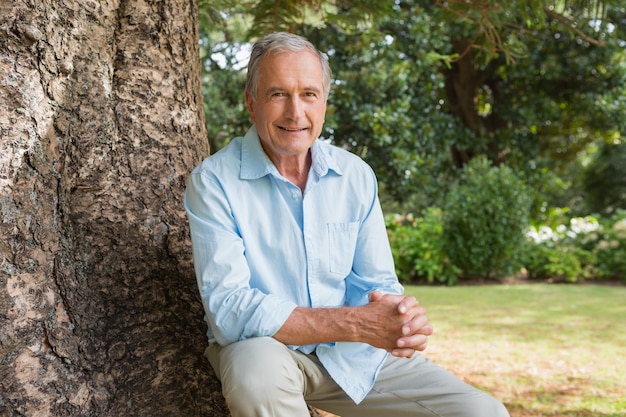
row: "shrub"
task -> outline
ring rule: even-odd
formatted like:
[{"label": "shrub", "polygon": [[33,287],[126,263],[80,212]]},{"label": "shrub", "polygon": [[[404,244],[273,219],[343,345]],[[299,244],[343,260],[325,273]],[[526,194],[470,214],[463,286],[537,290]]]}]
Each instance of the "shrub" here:
[{"label": "shrub", "polygon": [[429,283],[438,282],[449,284],[455,284],[459,270],[450,263],[443,250],[442,231],[442,211],[438,208],[427,208],[423,217],[415,217],[410,214],[405,216],[395,215],[387,217],[387,225],[392,252],[394,256],[397,275],[403,283],[419,279],[426,279]]},{"label": "shrub", "polygon": [[608,218],[582,217],[575,217],[552,228],[546,225],[537,228],[531,227],[527,234],[528,240],[524,247],[524,265],[528,272],[529,278],[543,279],[548,278],[561,278],[569,282],[576,282],[585,279],[625,279],[626,273],[626,211],[618,211],[614,215]]},{"label": "shrub", "polygon": [[593,254],[581,248],[569,245],[570,246],[552,242],[541,242],[527,241],[523,248],[523,265],[527,272],[529,279],[561,279],[566,282],[577,282],[585,279],[591,276],[590,271],[590,267],[593,263]]},{"label": "shrub", "polygon": [[452,263],[460,268],[466,277],[505,276],[517,271],[521,265],[519,250],[524,240],[524,233],[529,220],[530,205],[532,201],[524,183],[519,179],[511,169],[505,166],[492,167],[487,159],[480,157],[473,160],[467,165],[458,183],[454,185],[445,198],[443,222],[443,238],[446,251]]},{"label": "shrub", "polygon": [[596,278],[601,279],[617,279],[626,280],[626,211],[622,210],[618,210],[610,217],[600,219],[598,228],[592,232],[582,234],[577,241],[578,245],[592,252],[594,256],[593,272]]}]

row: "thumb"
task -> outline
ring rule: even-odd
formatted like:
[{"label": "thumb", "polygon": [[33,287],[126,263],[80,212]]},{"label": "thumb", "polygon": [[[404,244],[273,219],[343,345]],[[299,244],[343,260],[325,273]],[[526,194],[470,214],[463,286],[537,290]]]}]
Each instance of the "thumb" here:
[{"label": "thumb", "polygon": [[383,294],[379,291],[373,291],[368,294],[369,300],[371,302],[375,302],[380,300],[383,296]]}]

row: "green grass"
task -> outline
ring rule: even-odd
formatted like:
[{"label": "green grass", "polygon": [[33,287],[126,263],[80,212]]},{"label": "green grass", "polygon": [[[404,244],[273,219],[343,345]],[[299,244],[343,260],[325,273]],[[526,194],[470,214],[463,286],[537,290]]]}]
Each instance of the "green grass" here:
[{"label": "green grass", "polygon": [[429,319],[436,329],[425,355],[467,381],[492,393],[506,404],[513,417],[593,417],[626,417],[626,286],[534,284],[515,285],[460,286],[454,287],[406,286],[406,292],[414,296],[427,308]]}]

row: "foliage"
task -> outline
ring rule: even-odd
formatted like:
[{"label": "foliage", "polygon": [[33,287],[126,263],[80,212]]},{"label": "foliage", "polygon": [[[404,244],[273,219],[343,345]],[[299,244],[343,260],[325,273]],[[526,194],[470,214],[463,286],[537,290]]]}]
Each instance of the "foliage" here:
[{"label": "foliage", "polygon": [[523,247],[524,265],[530,279],[562,279],[568,282],[575,282],[587,279],[626,279],[626,211],[617,211],[613,216],[599,219],[591,216],[583,217],[574,217],[567,221],[552,225],[545,225],[530,228],[527,234],[527,240]]},{"label": "foliage", "polygon": [[578,282],[590,277],[589,268],[585,268],[588,264],[593,262],[591,253],[580,248],[556,243],[551,244],[547,243],[538,243],[528,242],[522,246],[524,268],[527,272],[528,279],[557,280],[562,280],[566,282]]},{"label": "foliage", "polygon": [[353,2],[342,0],[325,1],[321,0],[273,0],[251,1],[245,0],[241,3],[248,3],[248,9],[254,19],[249,32],[250,36],[260,36],[266,33],[279,30],[291,32],[297,32],[303,26],[325,27],[329,23],[340,26],[347,31],[358,30],[372,25],[374,20],[387,14],[391,8],[390,2],[376,0],[359,2],[356,6]]},{"label": "foliage", "polygon": [[596,275],[601,278],[619,278],[626,283],[626,213],[622,212],[619,215],[619,220],[615,221],[610,228],[605,227],[602,239],[597,241],[594,250],[596,255],[595,270]]},{"label": "foliage", "polygon": [[598,279],[620,279],[626,282],[626,210],[618,210],[611,216],[598,219],[598,228],[590,232],[582,233],[576,236],[574,243],[579,247],[592,253],[594,257],[593,268],[593,276]]},{"label": "foliage", "polygon": [[618,209],[622,209],[626,210],[626,142],[614,144],[603,143],[584,173],[584,189],[587,194],[586,202],[591,212],[610,214],[614,212]]},{"label": "foliage", "polygon": [[444,251],[442,235],[443,231],[442,224],[442,211],[437,208],[430,208],[424,211],[424,217],[415,217],[410,214],[404,216],[396,215],[387,216],[386,221],[391,245],[396,265],[396,272],[402,282],[414,282],[424,279],[429,283],[438,282],[451,285],[455,283],[460,271],[451,264]]},{"label": "foliage", "polygon": [[440,8],[439,12],[440,20],[455,24],[457,36],[471,40],[465,53],[475,50],[480,62],[484,64],[502,54],[510,63],[524,57],[528,51],[528,43],[523,39],[532,37],[555,21],[565,31],[572,33],[586,43],[594,45],[604,45],[606,40],[602,34],[593,30],[592,22],[598,23],[605,20],[608,8],[619,5],[619,1],[575,0],[568,0],[550,4],[540,1],[521,1],[512,0],[505,3],[497,0],[465,1],[446,1],[436,0],[435,4]]},{"label": "foliage", "polygon": [[[546,207],[569,206],[581,215],[583,208],[580,171],[590,144],[625,135],[626,129],[625,114],[626,56],[622,39],[626,10],[610,1],[568,1],[549,8],[541,2],[511,1],[505,6],[496,1],[464,2],[431,2],[422,0],[374,1],[356,4],[315,0],[249,2],[241,0],[221,0],[223,10],[215,14],[212,25],[203,25],[205,111],[210,138],[214,151],[243,131],[249,122],[243,103],[243,78],[240,61],[251,39],[270,30],[287,30],[303,34],[328,54],[335,77],[323,136],[363,157],[376,171],[388,198],[397,202],[415,201],[411,211],[418,212],[430,206],[442,206],[443,195],[459,171],[452,169],[482,154],[498,164],[504,164],[523,174],[536,195],[533,216],[541,216]],[[454,85],[466,87],[452,95]],[[453,45],[466,45],[462,51]]]},{"label": "foliage", "polygon": [[244,95],[245,73],[241,70],[247,65],[247,25],[245,15],[234,5],[229,0],[225,0],[228,5],[219,13],[214,10],[210,14],[208,6],[204,6],[205,13],[201,14],[200,29],[200,59],[202,63],[202,85],[207,134],[212,154],[226,145],[231,139],[244,133],[249,123],[249,118],[245,105]]},{"label": "foliage", "polygon": [[[457,172],[451,168],[456,161],[449,156],[456,150],[467,155],[466,160],[483,154],[498,164],[505,164],[523,174],[535,192],[536,204],[532,215],[540,215],[542,207],[574,205],[577,211],[582,210],[583,203],[579,186],[582,157],[592,143],[625,133],[623,100],[626,78],[622,41],[611,35],[622,22],[618,12],[611,14],[604,26],[598,25],[591,32],[603,39],[605,46],[600,47],[585,41],[575,32],[564,30],[562,22],[541,14],[542,22],[524,23],[536,30],[532,36],[516,34],[526,51],[512,63],[501,57],[495,57],[482,66],[475,60],[468,63],[474,68],[467,75],[476,90],[465,90],[466,97],[450,94],[452,84],[470,85],[463,79],[457,79],[461,66],[459,62],[437,59],[452,54],[455,38],[472,32],[460,22],[440,20],[438,9],[421,1],[402,1],[396,3],[391,14],[384,15],[370,29],[349,33],[331,24],[324,28],[303,28],[303,32],[329,53],[336,80],[326,125],[325,136],[365,158],[374,167],[391,198],[402,201],[417,193],[425,196],[416,210],[441,205],[441,198]],[[470,103],[470,107],[460,108],[460,102]]]},{"label": "foliage", "polygon": [[[547,280],[557,282],[581,282],[587,280],[623,280],[626,284],[626,211],[621,210],[609,217],[568,217],[566,211],[555,211],[547,217],[550,222],[530,226],[524,231],[525,238],[515,249],[515,254],[510,260],[513,266],[515,259],[519,262],[520,270],[524,270],[529,280]],[[397,273],[401,280],[406,283],[421,282],[455,284],[463,270],[455,265],[447,255],[442,210],[433,207],[425,211],[423,217],[398,214],[387,216],[386,221]],[[501,271],[482,271],[485,276],[502,276]]]},{"label": "foliage", "polygon": [[[582,180],[581,175],[588,150],[594,148],[594,144],[622,137],[626,131],[623,115],[626,111],[624,104],[624,87],[626,80],[624,65],[623,41],[608,38],[606,46],[600,47],[587,44],[579,38],[562,31],[557,22],[548,25],[545,35],[536,37],[526,58],[502,69],[503,81],[497,94],[503,98],[495,110],[501,119],[506,120],[511,128],[501,133],[506,133],[507,165],[524,167],[527,178],[537,193],[539,206],[571,206],[574,211],[582,215],[585,209],[581,190]],[[616,22],[622,21],[616,17]]]},{"label": "foliage", "polygon": [[463,129],[454,119],[440,108],[441,92],[444,85],[443,77],[433,72],[432,62],[426,53],[432,49],[446,46],[440,41],[442,34],[432,30],[428,23],[428,14],[408,10],[402,18],[403,26],[413,35],[401,40],[394,35],[400,15],[387,21],[385,29],[371,30],[350,34],[333,25],[321,30],[313,28],[304,29],[303,33],[328,53],[335,80],[330,100],[323,136],[361,156],[373,167],[388,193],[397,201],[416,193],[426,194],[433,204],[445,177],[449,176],[450,161],[446,158],[448,148]]},{"label": "foliage", "polygon": [[529,220],[529,213],[531,201],[525,185],[510,168],[505,166],[493,167],[486,158],[475,158],[465,169],[459,182],[450,189],[445,201],[443,221],[443,237],[446,250],[453,264],[460,268],[466,277],[505,276],[517,271],[521,264],[517,250],[523,241],[524,233]]}]

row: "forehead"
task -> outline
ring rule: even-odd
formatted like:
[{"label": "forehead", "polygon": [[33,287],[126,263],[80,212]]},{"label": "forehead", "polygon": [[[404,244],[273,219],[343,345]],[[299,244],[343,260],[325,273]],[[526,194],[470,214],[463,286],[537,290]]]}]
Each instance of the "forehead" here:
[{"label": "forehead", "polygon": [[319,58],[313,51],[307,50],[292,52],[281,52],[263,57],[260,63],[259,78],[259,88],[264,89],[295,84],[303,84],[320,88],[323,84],[323,71]]}]

